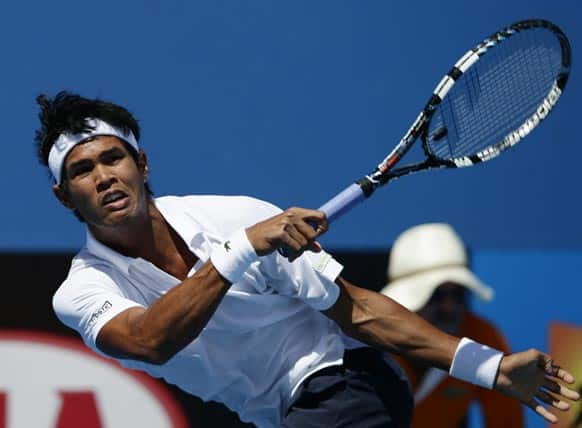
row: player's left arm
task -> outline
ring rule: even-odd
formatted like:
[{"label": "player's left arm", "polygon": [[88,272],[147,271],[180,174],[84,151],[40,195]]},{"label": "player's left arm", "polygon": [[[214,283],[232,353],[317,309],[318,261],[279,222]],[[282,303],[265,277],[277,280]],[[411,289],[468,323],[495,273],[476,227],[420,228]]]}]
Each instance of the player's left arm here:
[{"label": "player's left arm", "polygon": [[[355,286],[339,276],[336,282],[340,290],[338,299],[324,314],[335,321],[345,333],[354,338],[377,348],[405,356],[448,371],[452,364],[460,339],[442,332],[418,316],[389,298],[378,293]],[[531,348],[527,351],[503,356],[499,365],[492,387],[506,395],[517,399],[550,422],[557,422],[557,417],[546,409],[540,402],[560,410],[566,410],[571,406],[563,399],[578,400],[580,395],[560,382],[573,384],[575,380],[571,374],[553,363],[551,357]]]},{"label": "player's left arm", "polygon": [[335,321],[347,335],[377,348],[423,362],[448,371],[460,339],[443,332],[395,301],[379,293],[355,286],[340,276],[335,280],[340,290],[338,299],[331,308],[323,312],[327,316]]}]

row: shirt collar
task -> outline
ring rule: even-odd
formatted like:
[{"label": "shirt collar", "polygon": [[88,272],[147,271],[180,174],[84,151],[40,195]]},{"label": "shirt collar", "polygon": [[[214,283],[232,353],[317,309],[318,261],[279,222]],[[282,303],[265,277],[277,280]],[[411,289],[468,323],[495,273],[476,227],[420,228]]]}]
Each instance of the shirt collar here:
[{"label": "shirt collar", "polygon": [[[176,231],[188,246],[189,248],[200,260],[205,261],[209,258],[212,250],[212,245],[216,242],[220,243],[221,239],[210,233],[192,213],[186,212],[180,204],[176,204],[175,201],[169,201],[164,198],[153,199],[156,206],[170,226]],[[100,258],[107,260],[127,274],[131,265],[142,259],[125,256],[116,251],[97,240],[87,227],[86,234],[86,246],[89,252]]]},{"label": "shirt collar", "polygon": [[129,274],[129,267],[138,259],[125,256],[105,245],[96,239],[87,227],[86,234],[86,247],[91,254],[110,262],[115,266],[122,270],[125,274]]},{"label": "shirt collar", "polygon": [[187,210],[184,200],[180,198],[162,197],[154,200],[156,206],[170,226],[176,231],[188,246],[193,253],[201,260],[206,261],[210,256],[213,244],[223,242],[215,234],[211,233],[209,225],[204,222],[201,216],[191,210]]}]

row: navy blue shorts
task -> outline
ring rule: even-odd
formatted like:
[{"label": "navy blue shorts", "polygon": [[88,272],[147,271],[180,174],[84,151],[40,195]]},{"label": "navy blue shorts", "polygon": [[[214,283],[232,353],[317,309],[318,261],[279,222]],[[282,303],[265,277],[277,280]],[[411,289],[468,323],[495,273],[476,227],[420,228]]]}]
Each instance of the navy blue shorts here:
[{"label": "navy blue shorts", "polygon": [[404,373],[397,364],[382,353],[371,348],[359,348],[345,352],[343,365],[325,368],[308,377],[300,388],[297,398],[290,407],[281,426],[285,428],[332,428],[336,427],[355,428],[405,428],[410,426],[413,408],[413,400],[409,384]]}]

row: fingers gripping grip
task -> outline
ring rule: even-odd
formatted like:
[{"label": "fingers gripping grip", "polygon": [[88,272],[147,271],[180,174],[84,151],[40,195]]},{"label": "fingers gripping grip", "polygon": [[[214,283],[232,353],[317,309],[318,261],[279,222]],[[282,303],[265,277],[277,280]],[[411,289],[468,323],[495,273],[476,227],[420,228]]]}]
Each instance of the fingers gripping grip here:
[{"label": "fingers gripping grip", "polygon": [[[329,224],[330,224],[366,198],[364,191],[360,185],[356,183],[353,183],[324,204],[318,209],[325,213]],[[290,253],[289,249],[283,247],[278,250],[281,255],[285,257],[288,257]],[[317,225],[313,224],[311,225],[316,229]]]}]

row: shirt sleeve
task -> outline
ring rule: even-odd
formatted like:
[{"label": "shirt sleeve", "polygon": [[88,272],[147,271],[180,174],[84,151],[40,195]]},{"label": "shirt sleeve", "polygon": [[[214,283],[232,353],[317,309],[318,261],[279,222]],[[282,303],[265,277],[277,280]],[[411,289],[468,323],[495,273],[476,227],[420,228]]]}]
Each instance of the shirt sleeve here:
[{"label": "shirt sleeve", "polygon": [[[291,263],[276,251],[267,256],[260,257],[259,269],[266,280],[267,289],[272,292],[300,299],[315,309],[320,310],[326,310],[334,304],[339,295],[339,288],[334,282],[344,267],[330,255],[324,251],[316,253],[308,251]],[[221,218],[221,223],[216,225],[223,236],[228,236],[236,230],[259,222],[282,212],[277,206],[255,198],[238,196],[236,197],[222,197],[217,199],[215,203],[211,205],[216,212],[208,212],[207,216],[211,218]]]},{"label": "shirt sleeve", "polygon": [[315,309],[320,311],[328,309],[334,304],[339,296],[339,288],[335,282],[344,267],[330,255],[323,250],[317,253],[308,251],[291,263],[277,252],[261,258],[260,269],[265,276],[269,287],[279,294],[300,299]]},{"label": "shirt sleeve", "polygon": [[94,350],[102,354],[95,344],[99,332],[106,323],[122,312],[130,308],[142,305],[125,297],[110,275],[103,269],[88,267],[70,275],[56,292],[53,298],[53,308],[59,320],[69,327],[77,331],[88,346]]}]

